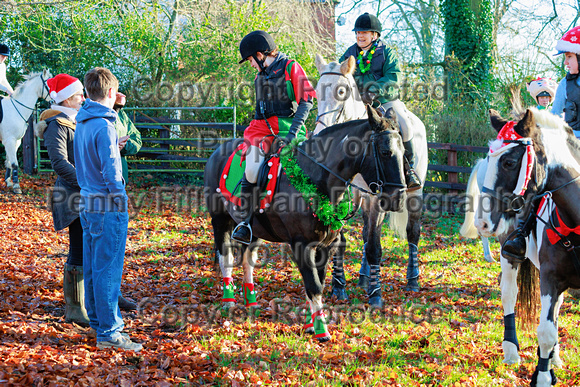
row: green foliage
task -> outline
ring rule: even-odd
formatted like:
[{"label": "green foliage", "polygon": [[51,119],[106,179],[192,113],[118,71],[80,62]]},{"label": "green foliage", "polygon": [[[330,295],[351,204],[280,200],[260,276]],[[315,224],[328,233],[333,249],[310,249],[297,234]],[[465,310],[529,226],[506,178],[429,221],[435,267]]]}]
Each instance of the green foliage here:
[{"label": "green foliage", "polygon": [[491,0],[444,0],[441,4],[445,33],[445,51],[448,74],[452,89],[451,97],[458,101],[464,101],[466,96],[471,103],[480,100],[485,100],[493,88],[492,78],[493,62],[492,52],[493,44],[493,20]]},{"label": "green foliage", "polygon": [[[253,110],[253,82],[256,71],[247,64],[239,65],[238,44],[244,35],[256,29],[262,29],[271,32],[281,51],[300,62],[308,74],[316,74],[313,58],[315,53],[314,34],[293,27],[290,13],[310,5],[294,2],[285,8],[272,6],[270,2],[240,2],[232,0],[201,1],[197,2],[143,0],[138,2],[88,0],[76,1],[15,6],[0,10],[0,40],[8,42],[14,53],[9,74],[13,83],[23,74],[49,67],[53,74],[65,72],[82,80],[87,70],[96,66],[108,67],[120,80],[120,89],[128,95],[128,104],[142,106],[238,106],[238,123],[243,124],[251,121]],[[230,121],[229,112],[198,113],[197,121],[208,119]]]}]

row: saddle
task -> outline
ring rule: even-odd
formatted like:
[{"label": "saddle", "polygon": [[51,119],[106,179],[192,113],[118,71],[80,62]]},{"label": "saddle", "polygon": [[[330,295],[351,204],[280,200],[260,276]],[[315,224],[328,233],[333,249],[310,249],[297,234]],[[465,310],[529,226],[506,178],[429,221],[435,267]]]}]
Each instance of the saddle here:
[{"label": "saddle", "polygon": [[[237,206],[240,205],[241,182],[245,169],[245,156],[248,149],[248,145],[242,142],[234,151],[228,159],[220,177],[219,187],[219,191],[225,199]],[[270,206],[276,191],[278,179],[281,171],[281,165],[278,155],[272,154],[264,161],[260,167],[257,184],[261,192],[259,204],[259,211],[262,212]]]}]

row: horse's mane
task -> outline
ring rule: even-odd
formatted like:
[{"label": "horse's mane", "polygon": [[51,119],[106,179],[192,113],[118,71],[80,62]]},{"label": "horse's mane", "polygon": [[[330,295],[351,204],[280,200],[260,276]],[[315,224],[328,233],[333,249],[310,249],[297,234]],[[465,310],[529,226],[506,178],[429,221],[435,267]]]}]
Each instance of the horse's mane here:
[{"label": "horse's mane", "polygon": [[346,127],[350,128],[351,130],[354,126],[358,127],[358,124],[368,122],[368,119],[359,119],[361,120],[357,120],[349,121],[329,126],[323,129],[318,133],[311,138],[325,136],[334,134],[334,133],[342,130]]},{"label": "horse's mane", "polygon": [[43,73],[41,72],[35,72],[24,76],[24,80],[18,83],[14,90],[14,94],[13,92],[14,97],[18,96],[22,90],[24,85],[29,81],[34,78],[39,76]]}]

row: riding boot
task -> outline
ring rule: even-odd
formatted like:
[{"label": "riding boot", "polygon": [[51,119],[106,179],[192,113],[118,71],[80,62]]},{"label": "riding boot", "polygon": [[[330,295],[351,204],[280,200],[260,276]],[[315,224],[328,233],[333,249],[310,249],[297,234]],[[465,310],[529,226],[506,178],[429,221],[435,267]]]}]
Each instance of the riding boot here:
[{"label": "riding boot", "polygon": [[65,264],[63,284],[63,289],[65,300],[65,322],[74,322],[82,326],[89,326],[89,319],[85,308],[84,299],[84,291],[83,268],[84,267]]},{"label": "riding boot", "polygon": [[518,261],[524,261],[527,247],[526,239],[529,235],[534,225],[535,215],[535,211],[532,209],[526,220],[518,220],[518,225],[515,231],[515,235],[511,238],[505,241],[502,247],[501,253],[505,257],[514,259]]},{"label": "riding boot", "polygon": [[405,152],[404,153],[405,162],[404,162],[406,185],[407,183],[407,191],[414,191],[420,189],[422,185],[421,181],[414,168],[416,161],[416,156],[413,145],[412,140],[403,143]]},{"label": "riding boot", "polygon": [[251,223],[254,215],[258,200],[257,185],[254,183],[250,183],[244,175],[241,182],[240,208],[242,212],[243,221],[237,225],[232,234],[231,239],[244,244],[250,244],[252,239],[252,235]]}]

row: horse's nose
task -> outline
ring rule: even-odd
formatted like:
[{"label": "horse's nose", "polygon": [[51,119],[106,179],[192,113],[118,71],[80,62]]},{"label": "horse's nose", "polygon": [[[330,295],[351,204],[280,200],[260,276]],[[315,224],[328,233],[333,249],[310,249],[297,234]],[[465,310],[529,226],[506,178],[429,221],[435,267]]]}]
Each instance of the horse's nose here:
[{"label": "horse's nose", "polygon": [[491,229],[491,226],[489,222],[485,220],[480,218],[476,218],[474,221],[474,225],[477,229],[480,234],[483,235],[489,233]]}]

